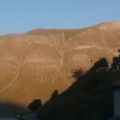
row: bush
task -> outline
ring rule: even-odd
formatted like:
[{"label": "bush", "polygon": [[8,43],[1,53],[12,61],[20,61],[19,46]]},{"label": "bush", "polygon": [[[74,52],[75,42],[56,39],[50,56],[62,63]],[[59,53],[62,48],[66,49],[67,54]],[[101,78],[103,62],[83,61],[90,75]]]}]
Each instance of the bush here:
[{"label": "bush", "polygon": [[37,100],[33,100],[33,102],[28,105],[28,109],[30,109],[30,111],[36,111],[40,106],[41,108],[41,99],[35,99]]}]

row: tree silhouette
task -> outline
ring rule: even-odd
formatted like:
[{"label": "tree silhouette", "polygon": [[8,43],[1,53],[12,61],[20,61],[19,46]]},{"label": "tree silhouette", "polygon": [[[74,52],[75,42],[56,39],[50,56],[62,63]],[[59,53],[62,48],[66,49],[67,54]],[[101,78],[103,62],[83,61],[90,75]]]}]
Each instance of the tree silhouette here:
[{"label": "tree silhouette", "polygon": [[58,96],[58,90],[54,90],[54,91],[51,96],[51,99],[59,97]]},{"label": "tree silhouette", "polygon": [[89,70],[92,71],[90,70],[94,71],[98,68],[103,67],[108,67],[109,66],[107,60],[104,58],[99,58],[99,62],[98,60],[95,64],[94,62],[94,66]]},{"label": "tree silhouette", "polygon": [[28,105],[28,109],[30,109],[30,111],[36,111],[40,106],[41,108],[41,99],[34,99],[36,100],[32,100],[34,101]]},{"label": "tree silhouette", "polygon": [[77,69],[79,70],[73,69],[75,70],[71,70],[72,73],[72,77],[76,79],[76,80],[81,77],[82,77],[83,73],[82,69]]}]

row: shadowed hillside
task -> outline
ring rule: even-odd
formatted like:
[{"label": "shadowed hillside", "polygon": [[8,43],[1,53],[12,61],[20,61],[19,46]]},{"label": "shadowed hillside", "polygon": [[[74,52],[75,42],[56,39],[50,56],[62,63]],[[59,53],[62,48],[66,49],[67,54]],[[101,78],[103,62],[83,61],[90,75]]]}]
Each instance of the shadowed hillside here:
[{"label": "shadowed hillside", "polygon": [[[83,74],[81,70],[77,70],[73,73],[73,77],[77,78],[77,81],[65,91],[57,96],[52,98],[47,102],[43,105],[38,114],[38,116],[40,119],[41,120],[50,120],[48,119],[57,120],[104,120],[108,118],[113,115],[113,99],[111,85],[113,82],[120,79],[120,75],[119,73],[120,71],[112,73],[112,71],[110,72],[98,72],[100,73],[95,72],[96,69],[100,67],[104,67],[108,66],[108,63],[106,59],[105,58],[101,58],[98,62],[96,62],[90,70],[85,74]],[[114,63],[114,59],[113,57],[113,61]],[[79,72],[79,76],[78,78],[78,74]]]},{"label": "shadowed hillside", "polygon": [[26,108],[29,103],[35,99],[41,99],[42,103],[44,103],[50,98],[53,91],[57,90],[61,93],[70,87],[76,80],[76,79],[71,76],[71,70],[77,70],[80,68],[84,71],[82,72],[88,71],[93,64],[98,61],[100,57],[108,60],[109,65],[111,65],[113,56],[115,57],[119,55],[117,51],[120,45],[120,22],[107,22],[109,23],[104,23],[93,26],[87,28],[79,29],[55,29],[51,30],[47,29],[48,30],[41,29],[30,31],[22,34],[18,34],[10,35],[0,36],[0,101],[5,101],[13,103],[22,105]]}]

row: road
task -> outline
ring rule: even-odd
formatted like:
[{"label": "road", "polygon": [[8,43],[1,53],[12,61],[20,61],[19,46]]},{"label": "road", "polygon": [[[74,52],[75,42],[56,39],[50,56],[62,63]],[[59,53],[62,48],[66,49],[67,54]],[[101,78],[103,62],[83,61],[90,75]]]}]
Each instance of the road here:
[{"label": "road", "polygon": [[[25,115],[21,116],[21,120],[40,120],[36,118],[36,113],[32,113],[30,114],[23,114]],[[12,118],[6,117],[8,118],[0,118],[0,120],[18,120],[18,118]]]}]

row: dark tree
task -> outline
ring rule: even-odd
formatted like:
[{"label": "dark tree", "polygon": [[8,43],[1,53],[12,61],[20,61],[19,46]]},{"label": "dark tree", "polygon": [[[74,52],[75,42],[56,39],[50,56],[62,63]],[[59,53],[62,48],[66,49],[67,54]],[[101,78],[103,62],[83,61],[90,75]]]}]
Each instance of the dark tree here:
[{"label": "dark tree", "polygon": [[119,55],[120,58],[120,48],[118,51]]},{"label": "dark tree", "polygon": [[108,67],[109,66],[107,60],[104,58],[99,58],[99,62],[98,60],[95,64],[94,62],[94,66],[90,69],[90,71],[94,71],[98,68],[103,67]]},{"label": "dark tree", "polygon": [[117,51],[120,52],[120,49]]},{"label": "dark tree", "polygon": [[34,101],[28,105],[28,109],[32,110],[30,111],[36,111],[40,106],[41,108],[42,103],[41,105],[41,99],[34,99],[36,100],[32,100]]},{"label": "dark tree", "polygon": [[51,100],[53,98],[57,98],[58,96],[58,90],[54,90],[54,91],[51,96]]},{"label": "dark tree", "polygon": [[80,68],[79,70],[71,70],[72,74],[72,77],[76,79],[76,80],[80,78],[81,76],[82,78],[83,72]]}]

